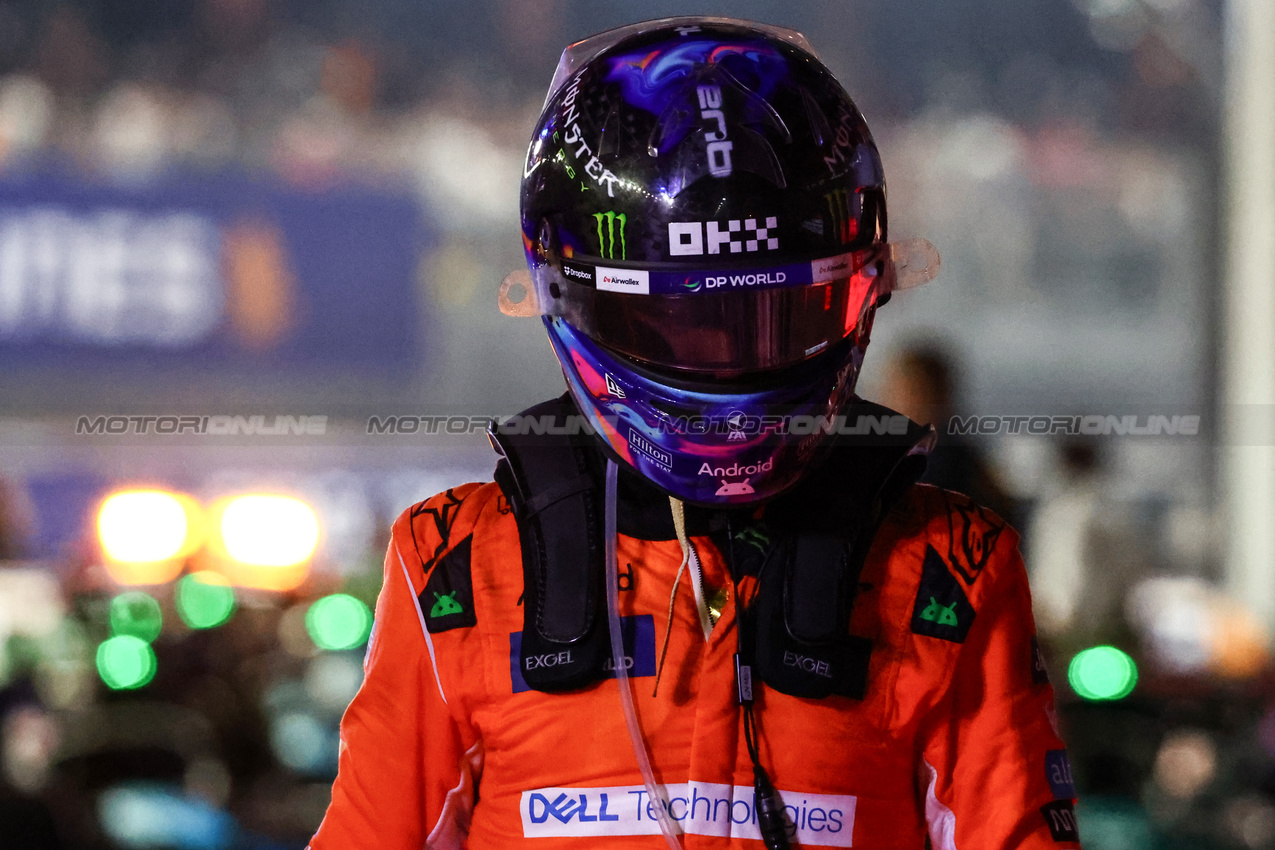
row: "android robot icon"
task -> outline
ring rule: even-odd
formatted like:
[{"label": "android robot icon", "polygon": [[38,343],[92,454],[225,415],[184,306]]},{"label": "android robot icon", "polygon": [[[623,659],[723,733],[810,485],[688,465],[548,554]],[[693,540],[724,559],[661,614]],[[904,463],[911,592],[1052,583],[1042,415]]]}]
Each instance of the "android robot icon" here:
[{"label": "android robot icon", "polygon": [[729,482],[723,479],[722,486],[717,489],[715,493],[716,496],[736,496],[749,495],[755,493],[754,489],[749,483],[749,478],[742,481],[736,482]]}]

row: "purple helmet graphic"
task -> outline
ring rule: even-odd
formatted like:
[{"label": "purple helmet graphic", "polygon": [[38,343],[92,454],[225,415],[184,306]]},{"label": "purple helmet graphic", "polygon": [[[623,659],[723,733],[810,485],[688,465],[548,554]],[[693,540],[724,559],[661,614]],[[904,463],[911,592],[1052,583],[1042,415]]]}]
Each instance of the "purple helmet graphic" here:
[{"label": "purple helmet graphic", "polygon": [[796,483],[825,441],[829,423],[851,399],[876,307],[907,276],[886,236],[885,186],[880,159],[864,119],[846,93],[796,32],[725,19],[676,18],[610,31],[571,46],[564,54],[528,150],[521,195],[522,229],[530,273],[527,314],[541,314],[574,400],[611,453],[675,497],[710,506],[766,501]]}]

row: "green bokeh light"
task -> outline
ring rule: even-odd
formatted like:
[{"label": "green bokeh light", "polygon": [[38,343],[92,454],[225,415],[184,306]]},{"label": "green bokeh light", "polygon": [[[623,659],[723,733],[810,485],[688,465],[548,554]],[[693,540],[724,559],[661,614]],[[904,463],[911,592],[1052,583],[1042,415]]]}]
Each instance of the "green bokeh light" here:
[{"label": "green bokeh light", "polygon": [[233,613],[235,606],[234,590],[219,575],[211,573],[195,573],[184,577],[178,581],[176,599],[179,616],[191,628],[200,629],[216,627],[227,621]]},{"label": "green bokeh light", "polygon": [[99,645],[96,655],[96,664],[99,675],[107,686],[115,690],[140,688],[152,680],[157,670],[156,657],[148,642],[134,635],[121,635],[110,638]]},{"label": "green bokeh light", "polygon": [[306,612],[306,628],[311,638],[320,649],[331,650],[342,650],[354,648],[366,642],[372,625],[372,614],[363,602],[347,594],[333,594],[315,601]]},{"label": "green bokeh light", "polygon": [[157,638],[162,629],[162,615],[159,603],[155,598],[144,592],[134,591],[117,595],[110,603],[109,615],[110,631],[113,636],[133,636],[149,643]]},{"label": "green bokeh light", "polygon": [[1116,647],[1103,645],[1083,650],[1072,659],[1068,669],[1068,679],[1074,691],[1083,698],[1089,700],[1119,700],[1129,695],[1136,685],[1138,674],[1135,662],[1129,655]]}]

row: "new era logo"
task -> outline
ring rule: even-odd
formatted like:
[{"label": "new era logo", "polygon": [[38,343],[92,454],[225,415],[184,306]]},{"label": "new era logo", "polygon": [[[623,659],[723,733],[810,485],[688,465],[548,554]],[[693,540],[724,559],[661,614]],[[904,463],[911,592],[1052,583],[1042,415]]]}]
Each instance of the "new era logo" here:
[{"label": "new era logo", "polygon": [[606,388],[609,395],[622,399],[626,397],[626,393],[618,384],[611,374],[607,373],[605,377]]}]

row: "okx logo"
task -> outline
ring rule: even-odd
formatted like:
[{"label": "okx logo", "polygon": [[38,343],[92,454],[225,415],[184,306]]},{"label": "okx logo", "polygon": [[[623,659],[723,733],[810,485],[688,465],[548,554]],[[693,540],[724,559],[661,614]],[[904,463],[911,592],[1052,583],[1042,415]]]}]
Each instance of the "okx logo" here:
[{"label": "okx logo", "polygon": [[[625,232],[627,221],[626,214],[611,211],[592,214],[596,222],[596,227],[600,256],[612,260],[619,259],[623,260],[627,259],[627,249]],[[617,239],[618,232],[619,257],[616,256]]]},{"label": "okx logo", "polygon": [[763,218],[732,219],[725,222],[669,222],[668,227],[668,251],[670,256],[698,256],[711,254],[770,251],[778,250],[779,246],[777,216]]},{"label": "okx logo", "polygon": [[960,584],[933,547],[927,547],[922,566],[922,573],[914,608],[911,627],[914,633],[958,643],[964,642],[975,616],[975,612]]}]

